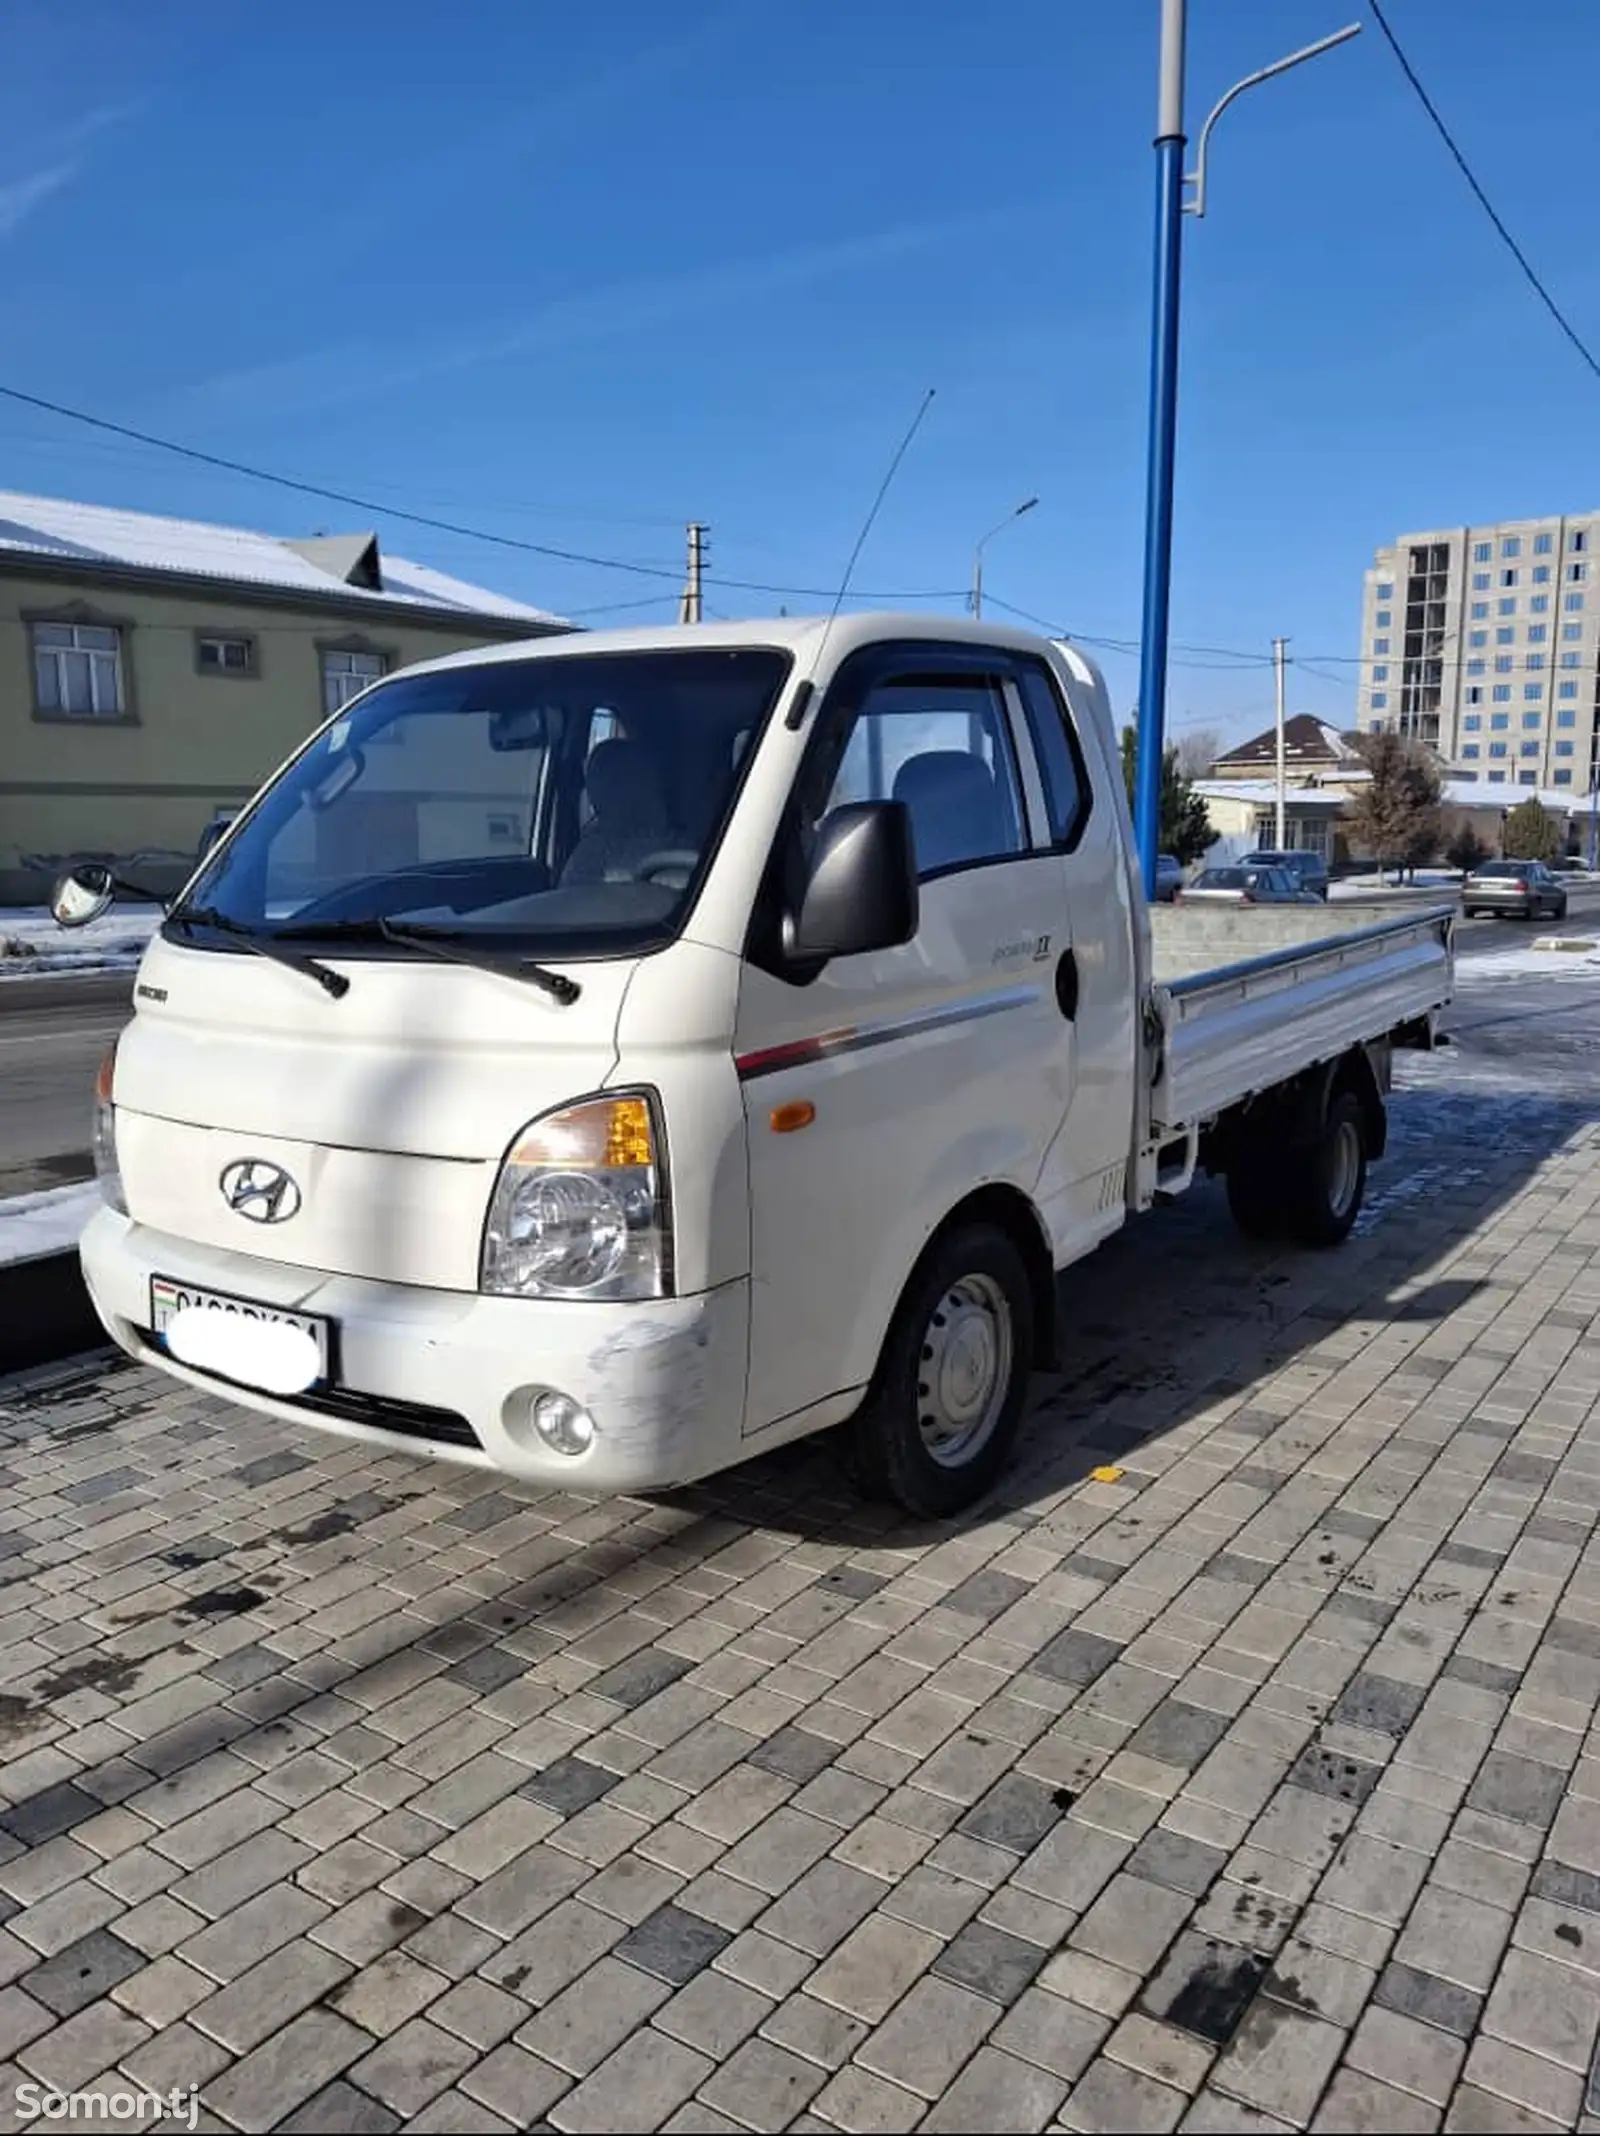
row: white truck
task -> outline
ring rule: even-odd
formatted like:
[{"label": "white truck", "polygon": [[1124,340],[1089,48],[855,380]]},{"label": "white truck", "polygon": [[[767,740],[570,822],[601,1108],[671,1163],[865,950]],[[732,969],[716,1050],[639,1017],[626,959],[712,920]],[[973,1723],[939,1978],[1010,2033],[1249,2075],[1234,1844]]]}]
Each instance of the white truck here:
[{"label": "white truck", "polygon": [[[94,1135],[105,1200],[82,1237],[81,1264],[103,1325],[128,1354],[280,1418],[586,1492],[660,1490],[836,1426],[861,1486],[927,1517],[952,1513],[992,1484],[1018,1428],[1031,1371],[1073,1351],[1072,1307],[1055,1278],[1135,1213],[1217,1172],[1249,1232],[1327,1246],[1349,1232],[1384,1135],[1392,1047],[1429,1044],[1452,981],[1450,912],[1296,907],[1270,913],[1150,912],[1141,893],[1111,711],[1100,675],[1075,647],[969,622],[870,615],[565,636],[442,659],[380,681],[319,729],[239,815],[170,908],[138,971],[134,1017],[100,1071]],[[63,925],[95,916],[120,886],[103,869],[79,868],[54,895]]]}]

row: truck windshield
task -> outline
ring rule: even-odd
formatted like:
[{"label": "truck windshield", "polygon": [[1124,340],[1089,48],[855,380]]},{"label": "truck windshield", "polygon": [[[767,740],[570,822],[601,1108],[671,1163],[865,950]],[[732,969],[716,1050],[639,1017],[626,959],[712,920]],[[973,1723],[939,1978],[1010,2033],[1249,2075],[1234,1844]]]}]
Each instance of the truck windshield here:
[{"label": "truck windshield", "polygon": [[398,937],[406,926],[489,953],[576,958],[635,953],[673,939],[683,924],[727,820],[745,764],[788,675],[791,655],[773,648],[696,648],[506,659],[398,677],[367,692],[326,725],[248,812],[235,834],[203,867],[169,920],[185,943],[226,949],[241,931],[314,947],[320,938],[360,956],[402,957],[419,953]]}]

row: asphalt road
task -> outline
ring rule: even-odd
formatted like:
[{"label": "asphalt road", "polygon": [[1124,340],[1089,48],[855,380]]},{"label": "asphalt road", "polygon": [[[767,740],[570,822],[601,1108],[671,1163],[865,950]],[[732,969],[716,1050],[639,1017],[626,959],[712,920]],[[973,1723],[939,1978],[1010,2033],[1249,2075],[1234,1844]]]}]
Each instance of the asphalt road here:
[{"label": "asphalt road", "polygon": [[[0,1197],[90,1177],[87,1153],[90,1098],[95,1071],[108,1043],[126,1019],[130,998],[130,977],[8,982],[0,991]],[[1600,926],[1599,883],[1572,889],[1569,919],[1564,924],[1544,923],[1531,929],[1520,923],[1488,920],[1461,921],[1457,933],[1457,951],[1463,957],[1510,946],[1537,933],[1580,933]]]},{"label": "asphalt road", "polygon": [[132,978],[128,976],[7,981],[0,991],[0,1197],[28,1192],[92,1176],[87,1156],[94,1075],[107,1046],[130,1013]]}]

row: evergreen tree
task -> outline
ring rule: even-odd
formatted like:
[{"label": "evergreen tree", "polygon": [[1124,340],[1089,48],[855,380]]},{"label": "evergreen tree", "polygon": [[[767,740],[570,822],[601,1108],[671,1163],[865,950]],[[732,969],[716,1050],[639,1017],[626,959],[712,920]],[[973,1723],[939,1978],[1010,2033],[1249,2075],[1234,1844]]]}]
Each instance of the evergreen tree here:
[{"label": "evergreen tree", "polygon": [[[1183,771],[1178,748],[1171,744],[1164,750],[1158,850],[1172,854],[1186,866],[1204,855],[1221,835],[1210,824],[1204,798],[1196,792],[1192,781]],[[1135,727],[1127,724],[1121,732],[1121,755],[1130,808],[1135,807],[1138,741]]]}]

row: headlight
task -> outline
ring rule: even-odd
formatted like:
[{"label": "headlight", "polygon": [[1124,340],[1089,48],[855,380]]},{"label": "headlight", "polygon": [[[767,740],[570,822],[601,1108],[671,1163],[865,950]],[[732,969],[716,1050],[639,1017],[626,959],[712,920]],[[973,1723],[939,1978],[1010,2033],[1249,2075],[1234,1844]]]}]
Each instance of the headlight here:
[{"label": "headlight", "polygon": [[638,1092],[593,1098],[533,1120],[518,1135],[502,1165],[492,1196],[481,1255],[480,1290],[512,1296],[616,1301],[669,1296],[671,1287],[670,1218],[666,1188],[664,1140],[653,1096]]},{"label": "headlight", "polygon": [[126,1216],[127,1210],[116,1147],[115,1108],[112,1099],[112,1091],[117,1045],[114,1040],[100,1064],[95,1083],[92,1129],[92,1149],[95,1171],[105,1200],[114,1209]]}]

